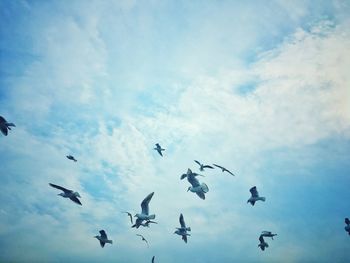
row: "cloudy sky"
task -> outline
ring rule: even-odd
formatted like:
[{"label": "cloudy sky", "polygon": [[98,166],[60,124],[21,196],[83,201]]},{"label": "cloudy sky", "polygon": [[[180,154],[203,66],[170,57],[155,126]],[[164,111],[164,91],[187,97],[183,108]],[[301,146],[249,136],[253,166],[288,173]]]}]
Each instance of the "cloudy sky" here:
[{"label": "cloudy sky", "polygon": [[[350,216],[350,2],[345,0],[321,1],[302,0],[240,1],[160,1],[156,0],[82,1],[0,0],[0,115],[18,126],[0,139],[0,251],[0,262],[150,262],[154,254],[157,262],[177,263],[182,262],[345,262],[350,256],[350,238],[344,230],[344,218]],[[217,169],[205,171],[202,179],[210,188],[204,201],[187,191],[189,183],[178,178],[189,168],[199,171],[194,159],[210,164],[219,163],[237,174],[233,177]],[[148,228],[133,229],[123,211],[139,212],[142,199],[154,190],[149,212],[155,213],[158,224]],[[60,192],[47,184],[54,183],[79,191],[83,207],[56,195]],[[173,233],[181,212],[192,230],[188,245]],[[268,249],[263,252],[258,249],[258,236],[263,229],[279,233]],[[266,200],[253,207],[246,203],[250,195],[249,188],[255,185]],[[103,228],[114,242],[101,249],[94,236]],[[163,159],[152,149],[157,141],[166,149]],[[143,234],[150,242],[150,249],[137,237],[137,233]],[[78,159],[77,164],[65,158],[70,153]]]}]

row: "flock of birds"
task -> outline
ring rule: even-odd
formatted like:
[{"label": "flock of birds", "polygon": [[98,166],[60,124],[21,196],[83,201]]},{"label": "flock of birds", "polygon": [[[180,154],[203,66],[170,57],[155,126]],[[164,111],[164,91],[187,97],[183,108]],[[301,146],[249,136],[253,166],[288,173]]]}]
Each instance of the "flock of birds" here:
[{"label": "flock of birds", "polygon": [[[157,215],[149,213],[149,204],[154,194],[154,191],[145,197],[141,203],[141,212],[134,215],[136,219],[134,223],[132,213],[127,211],[121,212],[127,214],[130,219],[132,229],[133,228],[146,227],[150,227],[150,224],[157,224],[154,220]],[[195,173],[189,168],[186,173],[181,175],[180,179],[182,180],[186,178],[190,185],[187,190],[197,194],[201,199],[205,200],[205,195],[209,190],[208,186],[204,183],[200,183],[197,177],[203,175]],[[58,195],[64,198],[68,198],[75,203],[79,205],[83,205],[80,200],[81,196],[78,192],[71,190],[55,184],[49,183],[50,186],[62,191]],[[174,233],[182,237],[182,240],[187,243],[187,237],[190,236],[191,228],[186,226],[183,214],[181,212],[179,219],[180,227],[177,227]],[[268,231],[262,231],[259,237],[259,242],[258,247],[263,251],[270,246],[268,244],[263,237],[270,237],[273,241],[273,237],[278,235]],[[255,185],[250,190],[251,196],[246,202],[254,206],[257,201],[261,201],[265,202],[266,198],[260,196]],[[215,169],[214,166],[222,170],[222,172],[226,172],[234,176],[235,176],[231,171],[222,166],[215,164],[213,166],[204,164],[196,160],[194,160],[199,166],[199,171],[205,171],[205,169]],[[7,122],[4,117],[0,116],[0,130],[6,137],[11,127],[16,127],[15,124]],[[106,243],[113,244],[113,240],[109,240],[105,230],[99,230],[100,235],[93,236],[100,242],[101,247],[104,247]],[[156,143],[154,149],[163,157],[163,152],[165,149],[161,147],[159,143]],[[350,222],[349,218],[345,218],[345,230],[350,236]],[[149,246],[147,239],[142,234],[135,234],[140,237],[142,242],[143,241]],[[77,162],[74,156],[70,155],[66,155],[67,159]],[[151,262],[155,263],[155,256],[153,256]]]}]

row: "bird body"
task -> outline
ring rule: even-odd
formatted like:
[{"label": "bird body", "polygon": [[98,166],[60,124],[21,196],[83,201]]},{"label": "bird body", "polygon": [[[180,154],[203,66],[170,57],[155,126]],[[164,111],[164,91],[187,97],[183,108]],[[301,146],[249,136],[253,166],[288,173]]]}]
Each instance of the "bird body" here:
[{"label": "bird body", "polygon": [[141,213],[136,214],[135,217],[137,217],[135,224],[132,227],[140,228],[138,227],[146,220],[151,220],[156,218],[155,214],[153,214],[149,215],[149,203],[151,200],[154,194],[154,192],[152,192],[142,201],[141,205],[141,209],[142,209]]},{"label": "bird body", "polygon": [[266,198],[264,197],[260,197],[256,188],[256,186],[255,186],[250,189],[251,196],[247,201],[247,203],[251,203],[251,204],[253,207],[256,201],[260,200],[265,202]]},{"label": "bird body", "polygon": [[15,124],[7,122],[5,118],[1,116],[0,117],[0,129],[3,134],[3,135],[7,136],[8,134],[8,130],[11,130],[11,127],[16,127]]},{"label": "bird body", "polygon": [[100,241],[101,248],[102,247],[104,247],[105,243],[113,244],[113,241],[108,239],[107,235],[104,230],[100,230],[99,233],[100,231],[100,236],[96,236],[94,237]]},{"label": "bird body", "polygon": [[187,191],[190,191],[197,194],[200,198],[204,200],[205,198],[205,192],[206,194],[209,190],[208,186],[204,183],[200,184],[196,176],[201,176],[201,175],[194,173],[192,173],[191,169],[188,169],[187,173],[182,175],[180,178],[181,180],[187,177],[188,182],[191,184]]},{"label": "bird body", "polygon": [[186,244],[187,242],[187,236],[190,236],[190,234],[186,232],[191,231],[191,229],[190,227],[186,227],[186,226],[183,215],[181,212],[179,219],[180,225],[181,226],[180,228],[176,228],[176,231],[173,233],[181,236],[182,236],[182,241],[183,239]]},{"label": "bird body", "polygon": [[164,151],[166,150],[162,148],[159,143],[154,144],[157,146],[153,149],[155,150],[163,157],[162,151]]},{"label": "bird body", "polygon": [[60,190],[64,192],[57,194],[65,198],[68,198],[74,202],[80,205],[82,205],[78,197],[81,198],[80,194],[79,193],[65,188],[51,183],[49,183],[50,186]]}]

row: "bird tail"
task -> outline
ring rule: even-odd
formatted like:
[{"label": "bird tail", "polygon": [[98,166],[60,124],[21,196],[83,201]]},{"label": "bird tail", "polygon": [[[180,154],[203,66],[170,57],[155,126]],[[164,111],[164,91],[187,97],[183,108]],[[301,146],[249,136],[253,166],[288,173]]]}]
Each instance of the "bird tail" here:
[{"label": "bird tail", "polygon": [[149,215],[148,218],[149,219],[155,219],[156,215],[155,217],[155,214],[151,214],[153,215]]},{"label": "bird tail", "polygon": [[15,127],[16,127],[14,123],[7,123],[6,125],[8,126]]},{"label": "bird tail", "polygon": [[266,200],[266,198],[264,197],[260,197],[260,200],[265,202]]},{"label": "bird tail", "polygon": [[203,184],[202,182],[201,187],[204,193],[207,193],[209,190],[208,186],[204,183]]},{"label": "bird tail", "polygon": [[113,241],[112,240],[109,240],[105,241],[105,243],[113,244]]},{"label": "bird tail", "polygon": [[191,231],[191,228],[189,227],[186,228],[187,231]]}]

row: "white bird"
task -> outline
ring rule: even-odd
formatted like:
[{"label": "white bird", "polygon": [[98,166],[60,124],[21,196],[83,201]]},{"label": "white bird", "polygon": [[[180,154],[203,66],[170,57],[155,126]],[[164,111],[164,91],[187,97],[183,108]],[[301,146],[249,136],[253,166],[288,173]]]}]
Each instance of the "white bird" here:
[{"label": "white bird", "polygon": [[162,156],[163,156],[162,151],[164,151],[166,150],[162,148],[159,144],[159,143],[154,144],[156,145],[156,148],[153,149],[155,150]]},{"label": "white bird", "polygon": [[254,206],[255,202],[259,200],[264,201],[267,199],[264,197],[260,197],[256,188],[256,186],[255,186],[250,189],[251,196],[248,200],[247,203],[251,203],[252,206]]},{"label": "white bird", "polygon": [[226,168],[216,164],[212,164],[215,166],[221,169],[223,173],[224,171],[225,173],[225,171],[229,173],[234,176],[235,176],[232,172],[227,169]]},{"label": "white bird", "polygon": [[193,160],[200,166],[199,170],[202,171],[204,171],[205,167],[206,168],[214,169],[215,168],[209,165],[205,165],[196,160]]},{"label": "white bird", "polygon": [[179,219],[180,224],[181,226],[180,228],[176,228],[177,230],[173,233],[181,236],[182,236],[182,241],[183,239],[186,244],[187,242],[187,236],[190,236],[190,234],[186,232],[189,231],[191,231],[191,229],[190,227],[186,227],[186,226],[183,215],[181,212]]},{"label": "white bird", "polygon": [[271,237],[273,241],[273,237],[278,235],[276,234],[274,234],[270,231],[262,231],[262,232],[261,236],[266,237]]},{"label": "white bird", "polygon": [[99,230],[100,236],[93,236],[98,239],[102,248],[104,247],[105,243],[113,244],[113,241],[108,239],[106,232],[104,230],[100,230],[100,232]]},{"label": "white bird", "polygon": [[68,198],[74,202],[80,205],[82,205],[78,197],[81,198],[81,197],[78,192],[75,192],[71,190],[65,188],[51,183],[49,183],[50,186],[63,191],[63,193],[57,194],[65,198]]},{"label": "white bird", "polygon": [[77,161],[74,156],[70,155],[65,156],[70,160],[75,161],[73,162],[77,162]]},{"label": "white bird", "polygon": [[349,218],[345,218],[345,222],[346,226],[345,227],[345,231],[348,232],[349,236],[350,234],[350,222]]},{"label": "white bird", "polygon": [[263,252],[265,249],[265,248],[269,247],[268,243],[264,241],[264,239],[262,235],[261,234],[259,238],[260,244],[257,246],[260,247]]},{"label": "white bird", "polygon": [[16,127],[15,124],[7,122],[5,118],[1,116],[0,117],[0,129],[2,133],[6,136],[8,135],[8,130],[11,130],[10,126],[11,127]]},{"label": "white bird", "polygon": [[206,194],[209,190],[208,186],[204,183],[200,184],[196,176],[203,176],[195,173],[192,173],[191,169],[188,169],[187,173],[182,175],[180,178],[181,180],[187,177],[188,182],[193,186],[190,186],[187,191],[190,191],[196,193],[200,198],[204,200],[205,198],[205,192]]},{"label": "white bird", "polygon": [[141,214],[137,214],[133,217],[137,217],[135,224],[131,227],[134,227],[139,228],[139,227],[143,222],[144,220],[148,221],[147,220],[155,219],[155,214],[149,215],[149,203],[151,200],[154,194],[154,192],[152,192],[142,201],[141,206],[142,211]]}]

